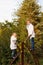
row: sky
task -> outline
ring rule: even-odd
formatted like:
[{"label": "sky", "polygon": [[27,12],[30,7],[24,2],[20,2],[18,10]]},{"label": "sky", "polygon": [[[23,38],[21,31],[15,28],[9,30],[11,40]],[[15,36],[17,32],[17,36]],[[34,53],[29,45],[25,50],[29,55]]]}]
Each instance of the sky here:
[{"label": "sky", "polygon": [[[9,20],[7,21],[11,22],[13,18],[13,14],[16,10],[17,12],[17,10],[20,6],[23,0],[0,0],[0,22],[5,22],[5,20]],[[43,0],[38,0],[40,5],[43,6]],[[43,10],[43,7],[42,8]]]},{"label": "sky", "polygon": [[38,0],[39,4],[41,7],[41,11],[43,11],[43,0]]}]

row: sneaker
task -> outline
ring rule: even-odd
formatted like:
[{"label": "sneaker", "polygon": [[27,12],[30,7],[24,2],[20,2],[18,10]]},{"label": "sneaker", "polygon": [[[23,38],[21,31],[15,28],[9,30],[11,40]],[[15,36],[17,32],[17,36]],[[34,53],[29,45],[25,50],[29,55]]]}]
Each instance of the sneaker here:
[{"label": "sneaker", "polygon": [[15,57],[12,58],[15,59]]},{"label": "sneaker", "polygon": [[32,51],[32,49],[29,50]]},{"label": "sneaker", "polygon": [[30,49],[30,51],[34,51],[34,49]]}]

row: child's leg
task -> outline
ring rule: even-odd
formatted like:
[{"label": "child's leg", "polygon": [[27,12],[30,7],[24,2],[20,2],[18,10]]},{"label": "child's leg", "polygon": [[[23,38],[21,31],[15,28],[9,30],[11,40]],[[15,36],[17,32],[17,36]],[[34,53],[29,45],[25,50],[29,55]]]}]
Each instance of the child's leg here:
[{"label": "child's leg", "polygon": [[34,50],[34,38],[32,38],[30,39],[31,45],[31,50]]},{"label": "child's leg", "polygon": [[17,51],[18,50],[14,49],[14,58],[17,54]]},{"label": "child's leg", "polygon": [[13,49],[12,51],[12,54],[11,55],[13,59],[14,55],[15,51]]},{"label": "child's leg", "polygon": [[15,49],[13,50],[12,51],[12,58],[14,58],[15,57],[17,53],[16,49]]}]

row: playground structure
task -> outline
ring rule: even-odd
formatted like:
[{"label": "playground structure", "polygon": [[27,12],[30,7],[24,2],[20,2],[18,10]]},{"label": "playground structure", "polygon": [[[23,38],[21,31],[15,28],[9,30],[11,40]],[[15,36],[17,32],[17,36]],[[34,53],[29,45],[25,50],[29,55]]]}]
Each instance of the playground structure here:
[{"label": "playground structure", "polygon": [[[27,48],[23,41],[21,46],[22,46],[22,50],[19,49],[19,51],[15,58],[11,60],[10,65],[12,65],[13,63],[16,59],[21,54],[21,62],[18,65],[26,65],[24,64],[24,46],[28,49],[32,56],[33,56],[33,61],[34,61],[35,65],[40,65],[39,60],[35,50],[31,51],[29,45]],[[28,65],[31,65],[28,63]],[[30,62],[28,61],[28,62]]]}]

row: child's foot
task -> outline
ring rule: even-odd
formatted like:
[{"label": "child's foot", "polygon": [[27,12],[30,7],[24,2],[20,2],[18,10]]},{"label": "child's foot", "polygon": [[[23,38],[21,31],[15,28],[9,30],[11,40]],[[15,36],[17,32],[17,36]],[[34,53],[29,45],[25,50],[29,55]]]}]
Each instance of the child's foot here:
[{"label": "child's foot", "polygon": [[15,57],[12,58],[15,59]]},{"label": "child's foot", "polygon": [[32,51],[32,49],[29,50]]},{"label": "child's foot", "polygon": [[34,49],[30,49],[30,51],[34,51]]}]

